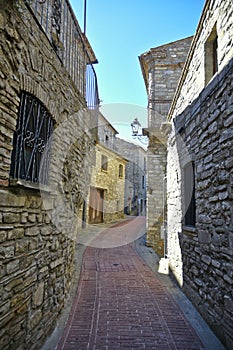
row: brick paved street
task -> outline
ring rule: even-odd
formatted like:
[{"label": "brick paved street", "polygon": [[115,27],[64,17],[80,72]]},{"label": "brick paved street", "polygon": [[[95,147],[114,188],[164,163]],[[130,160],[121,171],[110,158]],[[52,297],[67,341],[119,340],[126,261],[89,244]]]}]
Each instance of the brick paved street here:
[{"label": "brick paved street", "polygon": [[103,350],[126,349],[193,350],[206,349],[190,324],[171,295],[162,285],[160,281],[137,253],[134,242],[128,245],[105,249],[103,248],[87,247],[83,257],[83,262],[79,285],[71,312],[64,331],[57,348],[58,350],[87,349]]}]

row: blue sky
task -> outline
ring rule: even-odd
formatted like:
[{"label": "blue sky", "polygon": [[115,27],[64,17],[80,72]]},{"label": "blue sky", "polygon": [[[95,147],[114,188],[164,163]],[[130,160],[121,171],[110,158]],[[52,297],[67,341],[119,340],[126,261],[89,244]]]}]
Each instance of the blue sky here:
[{"label": "blue sky", "polygon": [[[139,63],[138,56],[147,51],[151,48],[183,38],[194,34],[197,26],[205,0],[100,0],[87,0],[87,36],[93,48],[99,62],[95,67],[98,79],[100,97],[103,103],[127,103],[138,104],[142,106],[146,106],[146,91]],[[72,6],[81,27],[83,30],[83,6],[84,0],[69,0]]]},{"label": "blue sky", "polygon": [[[204,5],[205,0],[98,0],[87,0],[87,10],[86,33],[99,62],[95,67],[98,79],[99,93],[103,105],[115,104],[137,105],[142,106],[146,113],[147,101],[147,97],[144,82],[139,63],[138,56],[147,51],[152,47],[158,46],[190,36],[194,34]],[[83,14],[84,0],[69,0],[76,16],[83,31]],[[127,107],[127,116],[122,115],[118,122],[123,123],[123,121],[127,123],[135,117],[134,112],[128,113]],[[111,117],[110,112],[106,116],[113,123],[115,117]],[[142,115],[142,124],[145,124],[145,119]]]}]

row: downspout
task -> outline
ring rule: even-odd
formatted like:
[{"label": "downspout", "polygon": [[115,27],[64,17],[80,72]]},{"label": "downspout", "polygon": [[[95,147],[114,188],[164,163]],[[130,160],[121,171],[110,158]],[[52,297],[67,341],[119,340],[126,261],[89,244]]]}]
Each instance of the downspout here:
[{"label": "downspout", "polygon": [[166,174],[163,179],[163,225],[164,241],[164,258],[168,257],[167,256],[167,225],[165,217],[165,211],[166,195],[166,188],[165,183],[167,179],[167,178]]},{"label": "downspout", "polygon": [[167,179],[167,178],[166,174],[163,179],[163,225],[161,228],[161,232],[163,229],[164,239],[164,254],[163,258],[160,259],[159,264],[158,272],[161,273],[165,274],[169,274],[169,260],[167,256],[167,224],[165,218],[165,212],[166,194],[166,188],[165,183]]}]

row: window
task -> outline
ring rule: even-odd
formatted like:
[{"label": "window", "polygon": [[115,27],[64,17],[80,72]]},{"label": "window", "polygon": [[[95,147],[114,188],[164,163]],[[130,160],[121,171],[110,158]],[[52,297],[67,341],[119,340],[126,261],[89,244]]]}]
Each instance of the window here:
[{"label": "window", "polygon": [[103,171],[107,171],[108,169],[108,157],[104,155],[102,155],[101,158],[101,170]]},{"label": "window", "polygon": [[16,131],[14,135],[12,157],[10,175],[13,179],[21,179],[36,183],[47,184],[48,182],[49,154],[50,156],[50,139],[53,129],[53,122],[51,117],[44,105],[35,97],[25,92],[21,93],[19,112]]},{"label": "window", "polygon": [[212,31],[205,44],[205,85],[206,83],[206,86],[213,76],[218,70],[218,59],[217,55],[218,47],[218,39],[217,34],[216,25],[215,25]]},{"label": "window", "polygon": [[191,162],[184,167],[184,210],[185,208],[184,217],[184,222],[185,226],[189,226],[194,227],[196,219],[195,220],[196,215],[195,194],[195,185],[194,168],[194,164]]},{"label": "window", "polygon": [[145,176],[142,176],[142,187],[144,190],[145,186]]},{"label": "window", "polygon": [[144,171],[146,171],[146,157],[144,157]]},{"label": "window", "polygon": [[119,166],[119,178],[123,178],[123,166],[121,163]]}]

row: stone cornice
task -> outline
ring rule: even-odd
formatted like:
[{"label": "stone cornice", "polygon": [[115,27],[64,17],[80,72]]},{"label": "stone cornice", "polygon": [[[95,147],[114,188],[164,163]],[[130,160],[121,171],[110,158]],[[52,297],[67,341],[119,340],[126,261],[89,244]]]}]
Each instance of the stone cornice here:
[{"label": "stone cornice", "polygon": [[170,122],[163,122],[161,125],[160,129],[162,133],[163,134],[167,137],[168,137],[172,130],[172,123]]},{"label": "stone cornice", "polygon": [[160,127],[150,127],[148,128],[143,128],[143,135],[148,137],[151,140],[155,138],[156,139],[162,144],[166,144],[166,139],[165,135],[161,132]]}]

